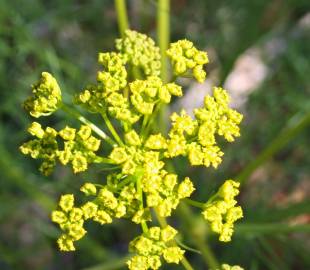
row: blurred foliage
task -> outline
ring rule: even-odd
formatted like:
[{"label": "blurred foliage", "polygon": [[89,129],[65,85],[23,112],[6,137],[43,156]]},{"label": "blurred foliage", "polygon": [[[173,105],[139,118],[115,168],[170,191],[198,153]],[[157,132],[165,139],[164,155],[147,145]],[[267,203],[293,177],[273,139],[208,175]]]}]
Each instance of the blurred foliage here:
[{"label": "blurred foliage", "polygon": [[[245,210],[245,218],[240,222],[231,244],[220,244],[208,232],[197,211],[189,212],[186,207],[180,207],[178,218],[170,221],[181,228],[187,245],[204,249],[207,238],[219,261],[241,265],[246,269],[310,269],[309,246],[309,218],[310,204],[309,200],[310,154],[309,146],[310,42],[309,17],[310,5],[308,0],[266,0],[204,1],[172,0],[171,28],[172,40],[186,37],[197,43],[197,47],[209,47],[217,53],[208,71],[219,70],[219,81],[223,82],[234,66],[236,59],[250,47],[258,47],[275,37],[281,37],[286,49],[274,59],[265,59],[269,69],[268,77],[249,97],[244,109],[245,119],[241,138],[233,145],[226,145],[224,162],[218,171],[187,168],[181,158],[175,166],[180,174],[191,175],[198,185],[197,198],[203,200],[209,195],[226,179],[242,174],[242,170],[268,146],[273,149],[244,181],[241,202]],[[54,243],[59,231],[49,221],[49,214],[60,194],[67,191],[76,192],[83,179],[96,178],[104,180],[105,174],[100,168],[94,168],[91,173],[75,176],[67,169],[60,167],[52,177],[46,178],[39,174],[36,163],[20,154],[17,147],[28,138],[25,130],[30,120],[20,105],[30,92],[30,86],[44,70],[52,72],[58,80],[64,92],[72,93],[82,88],[95,78],[97,66],[96,61],[98,51],[107,50],[113,47],[113,41],[118,35],[113,1],[93,0],[85,1],[1,0],[0,5],[0,167],[1,174],[0,207],[0,269],[83,269],[94,270],[121,269],[127,254],[127,243],[138,233],[136,228],[125,221],[121,221],[115,226],[90,225],[88,237],[82,240],[77,252],[73,254],[61,254]],[[129,17],[133,28],[155,36],[155,17],[157,5],[156,0],[130,0],[129,5]],[[186,252],[195,269],[206,269],[202,255]],[[271,147],[278,142],[282,129],[297,127],[294,133],[278,147]],[[65,116],[60,113],[55,117],[43,119],[46,124],[62,126]],[[301,19],[308,15],[308,27],[301,27]],[[301,127],[297,126],[302,119],[306,123]]]}]

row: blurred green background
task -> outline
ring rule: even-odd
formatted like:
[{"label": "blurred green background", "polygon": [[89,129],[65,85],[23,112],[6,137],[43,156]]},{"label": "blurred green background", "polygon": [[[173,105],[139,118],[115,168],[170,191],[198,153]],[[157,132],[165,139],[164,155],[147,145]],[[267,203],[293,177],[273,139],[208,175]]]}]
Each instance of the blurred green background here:
[{"label": "blurred green background", "polygon": [[[218,261],[242,265],[245,269],[298,270],[310,269],[310,200],[310,147],[310,102],[310,2],[306,0],[239,0],[229,1],[173,0],[171,4],[171,41],[186,37],[195,42],[196,46],[208,50],[211,61],[207,68],[210,80],[196,91],[197,85],[182,81],[187,90],[181,103],[176,103],[173,108],[191,107],[191,101],[199,103],[200,94],[208,88],[208,83],[225,85],[234,98],[234,104],[245,116],[242,126],[242,136],[233,144],[223,144],[225,155],[223,164],[217,170],[201,168],[190,168],[182,158],[175,163],[176,169],[181,176],[190,175],[197,185],[196,199],[203,201],[227,178],[238,178],[243,184],[239,200],[245,211],[245,218],[237,225],[233,241],[227,244],[219,243],[215,236],[209,234],[206,224],[194,208],[191,213],[181,206],[174,217],[168,220],[182,231],[183,241],[189,246],[203,250],[203,255],[187,252],[187,256],[196,270],[208,269],[205,262],[210,246]],[[111,225],[101,226],[89,223],[87,236],[79,242],[77,253],[63,254],[58,251],[55,242],[59,231],[50,221],[49,214],[61,194],[67,192],[78,192],[79,184],[88,179],[105,180],[105,173],[95,167],[89,172],[76,176],[68,169],[59,166],[50,178],[39,175],[37,162],[20,154],[18,146],[28,138],[26,129],[31,119],[21,107],[21,103],[31,92],[30,86],[39,76],[42,71],[49,71],[57,78],[64,92],[71,94],[81,90],[85,85],[96,78],[97,52],[111,50],[118,35],[114,2],[106,0],[56,0],[52,1],[34,0],[0,0],[0,266],[1,270],[73,269],[94,270],[124,269],[128,242],[139,233],[139,228],[127,221],[119,221]],[[127,0],[130,23],[132,28],[156,37],[156,17],[157,1]],[[40,120],[43,124],[60,127],[69,121],[74,125],[78,124],[58,112],[55,116]],[[166,269],[182,269],[170,265]]]}]

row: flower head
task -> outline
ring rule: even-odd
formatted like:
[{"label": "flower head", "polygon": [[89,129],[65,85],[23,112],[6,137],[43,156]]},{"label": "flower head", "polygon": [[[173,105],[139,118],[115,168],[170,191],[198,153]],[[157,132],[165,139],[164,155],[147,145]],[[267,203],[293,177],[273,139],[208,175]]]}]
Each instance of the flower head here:
[{"label": "flower head", "polygon": [[239,183],[232,180],[226,180],[222,186],[219,189],[215,197],[211,202],[207,204],[203,212],[202,213],[205,219],[210,222],[211,228],[214,232],[220,235],[219,238],[220,241],[226,242],[230,241],[233,233],[234,223],[239,219],[243,217],[243,212],[241,207],[236,205],[237,201],[233,199],[239,194]]},{"label": "flower head", "polygon": [[58,109],[61,103],[61,91],[59,86],[56,80],[50,73],[46,72],[42,72],[40,80],[32,86],[32,90],[33,96],[29,97],[24,103],[24,108],[31,113],[30,115],[37,118],[41,116],[46,116],[51,114]]},{"label": "flower head", "polygon": [[[218,143],[219,136],[232,143],[240,134],[239,125],[243,116],[229,107],[230,98],[226,90],[214,86],[213,94],[205,97],[203,106],[194,110],[194,118],[184,110],[172,113],[170,129],[167,134],[158,131],[155,126],[157,114],[161,107],[172,102],[175,98],[183,95],[183,88],[175,82],[163,82],[160,76],[161,65],[159,49],[153,40],[145,35],[128,29],[122,38],[116,40],[116,52],[100,52],[98,58],[100,69],[97,74],[97,82],[88,85],[74,97],[74,105],[79,106],[91,113],[97,113],[105,123],[110,135],[72,109],[61,103],[61,91],[56,81],[49,73],[43,72],[41,80],[33,86],[33,95],[25,103],[25,108],[35,117],[51,114],[60,107],[75,117],[84,124],[77,129],[66,124],[60,131],[49,127],[43,128],[39,122],[33,122],[27,130],[35,138],[20,146],[21,153],[43,161],[39,170],[46,175],[52,172],[57,162],[63,165],[70,165],[74,173],[85,172],[95,162],[99,171],[102,164],[105,170],[109,170],[106,179],[100,179],[100,183],[87,182],[81,186],[80,190],[86,198],[80,205],[72,193],[61,196],[56,210],[52,212],[51,218],[53,222],[57,223],[62,233],[57,241],[60,251],[75,251],[75,242],[86,235],[85,222],[92,221],[103,225],[111,223],[116,219],[125,218],[141,226],[143,233],[130,242],[129,249],[134,255],[127,263],[129,269],[136,270],[159,269],[163,262],[179,264],[186,252],[178,246],[175,238],[178,231],[169,225],[160,227],[147,225],[154,220],[154,210],[159,220],[171,216],[182,200],[191,197],[195,190],[194,182],[188,177],[181,178],[175,173],[170,171],[166,160],[181,156],[187,157],[191,165],[217,168],[222,162],[223,153]],[[230,241],[235,222],[243,216],[242,210],[235,199],[239,192],[239,184],[232,180],[227,180],[220,188],[216,195],[203,205],[203,214],[213,231],[219,235],[219,241]],[[202,83],[206,76],[203,66],[209,62],[206,52],[198,50],[189,40],[180,40],[170,45],[166,53],[172,64],[174,75],[192,77]],[[92,130],[102,137],[102,141],[92,135]],[[223,265],[222,269],[239,269]],[[100,147],[107,142],[108,146]]]}]

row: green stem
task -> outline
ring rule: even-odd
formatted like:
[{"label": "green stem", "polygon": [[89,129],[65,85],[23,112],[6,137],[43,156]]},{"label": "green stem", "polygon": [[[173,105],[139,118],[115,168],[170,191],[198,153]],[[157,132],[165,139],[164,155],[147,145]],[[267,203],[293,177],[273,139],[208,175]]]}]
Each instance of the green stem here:
[{"label": "green stem", "polygon": [[117,14],[118,25],[121,36],[125,36],[124,35],[125,30],[129,28],[128,18],[127,14],[126,5],[126,1],[124,0],[115,0],[115,6]]},{"label": "green stem", "polygon": [[[140,210],[143,210],[144,206],[143,205],[143,193],[141,180],[143,175],[143,170],[140,170],[138,169],[135,175],[136,179],[137,192],[139,197],[140,203]],[[146,222],[144,221],[142,221],[141,224],[142,229],[144,233],[147,233],[148,231],[148,227]]]},{"label": "green stem", "polygon": [[132,176],[127,176],[127,178],[126,178],[121,182],[117,185],[117,189],[119,190],[120,189],[126,185],[136,179]]},{"label": "green stem", "polygon": [[159,0],[158,2],[157,17],[158,39],[159,46],[161,55],[161,77],[164,82],[167,82],[167,76],[168,78],[167,69],[167,62],[166,51],[168,48],[170,32],[169,22],[170,10],[170,0]]},{"label": "green stem", "polygon": [[130,255],[127,256],[119,258],[110,258],[109,261],[106,262],[98,265],[85,268],[82,269],[85,270],[114,270],[121,269],[132,256]]},{"label": "green stem", "polygon": [[74,109],[63,103],[61,107],[62,110],[75,118],[84,124],[88,125],[94,132],[104,140],[108,142],[111,146],[115,146],[116,144],[116,142],[107,135],[98,127],[93,123],[80,114],[79,112]]},{"label": "green stem", "polygon": [[145,131],[145,130],[149,122],[150,117],[149,115],[145,115],[143,119],[142,125],[140,133],[140,135],[143,139]]},{"label": "green stem", "polygon": [[293,138],[310,124],[310,111],[305,114],[303,112],[299,112],[292,117],[289,121],[287,125],[269,144],[256,158],[245,167],[239,175],[235,177],[240,183],[246,182],[249,177],[253,172],[255,170],[266,161],[282,148]]},{"label": "green stem", "polygon": [[[166,52],[168,48],[169,44],[170,36],[170,0],[158,0],[157,19],[158,34],[157,35],[160,50],[161,58],[161,78],[165,84],[168,80],[168,66]],[[167,106],[161,106],[160,115],[159,113],[160,127],[162,132],[165,133],[168,126],[167,121]],[[155,119],[155,114],[154,117]]]},{"label": "green stem", "polygon": [[216,259],[209,245],[201,239],[197,239],[197,245],[199,248],[203,257],[210,267],[210,269],[214,270],[219,269],[219,264]]},{"label": "green stem", "polygon": [[100,172],[104,172],[102,171],[106,172],[110,171],[117,170],[121,169],[121,166],[114,166],[112,167],[104,167],[99,170]]},{"label": "green stem", "polygon": [[141,132],[142,133],[140,133],[143,139],[147,138],[147,136],[149,133],[152,126],[152,125],[157,117],[156,117],[158,113],[160,110],[160,108],[162,104],[157,104],[154,110],[153,111],[152,116],[147,119],[148,120],[146,124],[142,127]]},{"label": "green stem", "polygon": [[101,163],[108,164],[117,165],[114,161],[108,158],[104,158],[104,157],[97,156],[94,160],[94,163]]},{"label": "green stem", "polygon": [[192,222],[196,219],[191,211],[191,210],[186,204],[182,203],[178,208],[180,213],[180,216],[187,227],[190,235],[192,237],[196,247],[200,250],[203,257],[206,263],[212,270],[219,269],[219,263],[216,258],[213,252],[208,244],[205,240],[205,235],[199,234],[196,233],[194,229],[196,225]]},{"label": "green stem", "polygon": [[195,270],[193,268],[187,259],[183,256],[183,259],[181,261],[182,264],[186,270]]},{"label": "green stem", "polygon": [[207,204],[203,203],[193,200],[186,198],[183,200],[188,204],[198,208],[204,209],[206,205]]},{"label": "green stem", "polygon": [[177,244],[178,245],[186,250],[196,253],[201,255],[202,254],[201,251],[190,247],[181,242],[177,239],[175,240]]},{"label": "green stem", "polygon": [[236,234],[245,235],[245,234],[252,235],[258,235],[271,234],[273,235],[278,234],[282,234],[296,232],[300,232],[309,233],[310,231],[310,225],[308,224],[291,225],[286,223],[276,222],[274,223],[249,223],[237,224],[235,227],[235,232]]},{"label": "green stem", "polygon": [[102,116],[104,120],[106,125],[114,138],[120,146],[124,146],[124,144],[118,134],[114,128],[114,127],[110,121],[106,113],[101,113]]},{"label": "green stem", "polygon": [[[161,227],[164,228],[168,225],[167,222],[165,218],[160,216],[156,208],[154,208],[154,211],[157,219]],[[182,264],[186,270],[194,270],[191,265],[185,257],[184,255],[181,261]],[[177,245],[177,242],[174,240],[171,242],[175,245]]]}]

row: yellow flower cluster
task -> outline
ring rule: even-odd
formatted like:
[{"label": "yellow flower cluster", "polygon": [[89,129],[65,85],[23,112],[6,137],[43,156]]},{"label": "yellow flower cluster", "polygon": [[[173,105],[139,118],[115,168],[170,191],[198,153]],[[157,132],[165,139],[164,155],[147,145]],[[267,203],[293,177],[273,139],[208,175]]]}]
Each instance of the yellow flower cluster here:
[{"label": "yellow flower cluster", "polygon": [[136,80],[129,84],[131,93],[130,99],[132,104],[139,113],[144,115],[148,115],[152,114],[153,110],[155,104],[159,102],[167,104],[171,102],[171,95],[182,96],[182,91],[181,87],[174,83],[163,84],[162,80],[158,77],[151,76],[144,80]]},{"label": "yellow flower cluster", "polygon": [[36,122],[34,122],[29,126],[28,131],[29,133],[37,138],[29,141],[23,144],[20,148],[21,152],[26,155],[30,155],[34,159],[44,159],[39,169],[44,175],[49,175],[53,170],[56,164],[58,145],[56,138],[57,136],[57,131],[51,127],[47,127],[44,131],[40,124]]},{"label": "yellow flower cluster", "polygon": [[[190,196],[195,189],[191,181],[187,176],[182,182],[178,184],[177,175],[168,173],[167,171],[163,169],[165,163],[160,160],[160,152],[142,150],[138,149],[133,146],[128,147],[117,147],[113,149],[109,157],[116,164],[120,164],[122,167],[122,173],[126,175],[133,175],[141,168],[142,173],[141,176],[142,191],[144,192],[146,199],[146,205],[149,207],[154,207],[158,208],[159,214],[164,217],[171,215],[171,211],[176,208],[180,200]],[[151,135],[149,139],[147,140],[145,145],[157,149],[161,148],[160,144],[153,138],[156,137],[160,140],[164,138],[157,135]],[[139,223],[144,220],[140,218],[136,219]],[[144,213],[139,211],[138,215]]]},{"label": "yellow flower cluster", "polygon": [[[63,165],[67,165],[70,161],[74,173],[85,171],[88,167],[89,163],[95,162],[97,157],[94,152],[98,151],[100,144],[100,140],[91,135],[91,130],[89,126],[85,125],[81,126],[79,130],[74,129],[67,126],[58,132],[54,128],[48,127],[44,130],[38,122],[34,122],[28,127],[28,132],[37,138],[24,143],[20,148],[21,152],[26,155],[30,155],[33,159],[43,159],[43,163],[40,167],[40,171],[45,175],[49,175],[53,170],[58,159]],[[63,149],[61,150],[56,137],[63,139]]]},{"label": "yellow flower cluster", "polygon": [[51,114],[58,109],[61,103],[61,91],[59,86],[56,80],[50,73],[46,72],[42,72],[41,79],[37,83],[32,86],[32,90],[33,96],[29,97],[24,103],[24,108],[31,113],[30,115],[37,118],[41,116],[46,116]]},{"label": "yellow flower cluster", "polygon": [[124,55],[117,53],[114,52],[110,53],[99,53],[98,62],[104,66],[105,70],[103,71],[99,71],[97,77],[98,82],[102,83],[104,87],[105,92],[108,93],[114,92],[124,88],[127,84],[127,72],[125,67],[126,61],[123,56]]},{"label": "yellow flower cluster", "polygon": [[59,204],[59,210],[52,211],[52,221],[59,224],[60,228],[65,232],[60,237],[57,242],[61,251],[71,251],[75,250],[74,245],[74,241],[80,240],[87,232],[83,226],[85,221],[90,219],[103,225],[112,222],[113,218],[120,218],[126,215],[133,216],[138,210],[138,208],[135,188],[131,185],[126,186],[116,192],[119,194],[116,196],[109,185],[102,186],[98,189],[93,183],[86,183],[79,189],[87,196],[93,197],[93,200],[87,202],[80,207],[74,207],[74,196],[71,194],[62,195]]},{"label": "yellow flower cluster", "polygon": [[203,69],[203,65],[208,63],[209,61],[208,57],[206,52],[200,51],[196,48],[194,46],[192,42],[185,39],[171,44],[170,47],[167,51],[167,56],[171,59],[173,67],[174,73],[177,75],[184,75],[188,70],[192,71],[192,75],[198,82],[202,83],[206,77],[206,73]]},{"label": "yellow flower cluster", "polygon": [[[97,77],[98,85],[90,85],[80,94],[75,96],[75,102],[80,105],[92,112],[97,112],[101,113],[105,111],[106,107],[118,107],[123,109],[127,109],[128,105],[128,101],[118,92],[126,87],[127,83],[127,72],[125,67],[126,61],[122,55],[118,53],[113,52],[109,53],[99,53],[98,62],[104,66],[104,70],[98,72]],[[131,111],[126,112],[121,111],[126,114]]]},{"label": "yellow flower cluster", "polygon": [[215,87],[213,91],[213,97],[209,96],[205,97],[204,107],[197,109],[194,111],[196,119],[192,119],[183,109],[180,114],[174,113],[171,115],[172,125],[167,142],[167,149],[164,156],[171,158],[181,155],[187,155],[192,166],[203,165],[207,167],[211,165],[215,168],[221,163],[222,159],[223,153],[217,145],[216,142],[216,135],[223,136],[226,140],[230,142],[234,140],[234,137],[240,136],[239,125],[242,119],[242,115],[228,107],[229,97],[227,93],[224,89]]},{"label": "yellow flower cluster", "polygon": [[133,65],[133,66],[141,68],[146,76],[159,76],[161,67],[159,47],[155,46],[155,42],[144,34],[139,33],[135,31],[129,30],[124,31],[124,37],[116,40],[116,48],[121,52],[125,59]]},{"label": "yellow flower cluster", "polygon": [[240,132],[239,125],[241,123],[243,116],[235,110],[229,108],[230,97],[226,91],[222,88],[218,87],[214,87],[213,92],[213,97],[206,96],[204,102],[204,107],[199,109],[195,109],[194,112],[196,117],[200,122],[205,124],[205,126],[209,127],[211,133],[210,137],[206,137],[205,132],[206,134],[205,128],[201,131],[201,135],[199,136],[199,140],[202,145],[207,144],[212,144],[214,135],[216,133],[221,136],[222,136],[229,142],[234,141],[234,138],[240,136]]},{"label": "yellow flower cluster", "polygon": [[90,86],[80,94],[76,96],[75,100],[77,104],[81,104],[89,110],[93,112],[105,113],[106,110],[113,117],[123,122],[125,122],[131,125],[137,122],[142,115],[148,115],[153,114],[154,106],[159,103],[170,103],[172,95],[182,97],[182,87],[174,83],[163,84],[162,80],[158,77],[154,76],[150,76],[144,80],[135,80],[129,83],[128,88],[130,92],[130,99],[127,98],[122,91],[127,85],[127,73],[125,67],[126,61],[124,55],[113,53],[99,53],[99,62],[103,64],[106,70],[98,73],[98,79],[99,85],[95,86]]},{"label": "yellow flower cluster", "polygon": [[[53,222],[58,223],[60,227],[65,233],[60,236],[57,242],[61,251],[71,251],[75,250],[74,242],[82,238],[86,233],[86,231],[83,226],[85,218],[83,208],[74,207],[74,196],[71,194],[68,194],[61,196],[59,203],[60,210],[56,210],[52,212],[51,218]],[[92,207],[94,212],[96,211],[96,207],[94,204]]]},{"label": "yellow flower cluster", "polygon": [[88,167],[89,163],[95,162],[96,156],[94,152],[98,151],[100,146],[101,141],[95,137],[91,135],[91,128],[86,125],[82,125],[78,131],[75,129],[67,126],[63,129],[59,131],[59,135],[64,141],[64,149],[57,152],[59,161],[64,165],[71,163],[74,173],[85,171]]},{"label": "yellow flower cluster", "polygon": [[236,206],[237,201],[233,198],[239,194],[239,185],[241,184],[232,180],[226,180],[220,188],[215,196],[211,202],[207,203],[206,207],[202,213],[206,220],[210,222],[212,230],[216,233],[220,235],[219,240],[225,242],[230,241],[232,236],[233,232],[234,223],[239,219],[243,217],[243,212],[241,206]]},{"label": "yellow flower cluster", "polygon": [[183,259],[184,250],[170,243],[178,232],[173,227],[169,226],[169,225],[162,229],[159,227],[151,227],[147,232],[131,241],[129,247],[130,251],[137,254],[128,261],[127,264],[130,270],[140,270],[155,269],[159,269],[161,265],[161,255],[167,263],[173,263],[177,264]]},{"label": "yellow flower cluster", "polygon": [[[58,223],[63,233],[57,241],[61,251],[70,251],[75,250],[74,242],[82,238],[86,233],[84,226],[85,221],[90,220],[103,224],[110,223],[116,218],[126,218],[137,224],[141,224],[144,233],[130,243],[130,250],[136,254],[127,263],[130,270],[158,269],[164,260],[168,263],[179,263],[185,252],[175,244],[174,238],[177,231],[169,226],[164,228],[154,227],[148,228],[148,223],[152,221],[152,210],[161,218],[170,216],[182,199],[189,198],[196,188],[188,176],[179,181],[178,175],[168,171],[165,160],[180,156],[187,156],[191,165],[217,166],[221,163],[223,154],[217,143],[217,136],[223,136],[229,143],[240,135],[239,126],[243,116],[229,107],[229,96],[223,88],[214,87],[213,96],[205,96],[204,107],[194,110],[195,119],[183,110],[179,113],[171,113],[171,128],[167,135],[160,133],[152,133],[154,120],[161,105],[170,103],[174,96],[179,97],[183,95],[182,87],[174,82],[164,83],[160,78],[160,53],[153,40],[142,34],[127,29],[123,38],[116,40],[116,52],[99,53],[98,62],[104,67],[97,73],[97,83],[88,86],[74,98],[74,103],[92,113],[97,113],[102,116],[110,135],[83,117],[75,110],[62,102],[60,89],[55,79],[48,72],[43,72],[41,80],[33,86],[33,95],[25,103],[25,107],[34,118],[50,114],[60,108],[87,125],[82,125],[78,130],[68,126],[59,131],[49,127],[43,129],[39,123],[33,122],[27,131],[36,138],[23,144],[20,148],[23,153],[35,159],[43,159],[40,171],[46,175],[50,174],[58,161],[64,165],[70,164],[75,173],[87,170],[90,163],[99,163],[112,166],[113,173],[109,173],[104,184],[85,183],[79,190],[89,199],[79,207],[74,205],[74,198],[72,194],[63,195],[60,199],[58,210],[52,211],[52,221]],[[242,216],[242,210],[234,199],[238,192],[239,185],[231,180],[227,180],[215,196],[204,205],[203,215],[211,224],[211,229],[220,235],[220,241],[229,241],[232,235],[234,222]],[[172,43],[166,54],[171,59],[175,75],[190,76],[200,82],[204,81],[206,74],[202,67],[209,62],[207,54],[194,47],[192,42],[185,40]],[[96,155],[102,142],[92,135],[92,129],[108,143],[111,150],[107,158]],[[109,116],[121,124],[115,128]],[[117,134],[122,128],[123,134]]]}]

